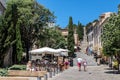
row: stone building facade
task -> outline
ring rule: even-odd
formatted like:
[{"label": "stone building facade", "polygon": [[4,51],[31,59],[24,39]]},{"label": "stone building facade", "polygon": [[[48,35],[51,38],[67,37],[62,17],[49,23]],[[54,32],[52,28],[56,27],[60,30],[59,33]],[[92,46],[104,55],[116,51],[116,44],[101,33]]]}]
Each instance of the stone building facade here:
[{"label": "stone building facade", "polygon": [[1,16],[4,12],[6,7],[5,2],[6,4],[6,0],[0,0],[0,14]]},{"label": "stone building facade", "polygon": [[111,14],[114,14],[112,12],[108,12],[106,13],[105,13],[99,16],[99,19],[91,24],[89,27],[89,31],[87,35],[88,39],[88,46],[90,46],[92,48],[93,52],[97,53],[97,63],[100,64],[101,57],[102,59],[103,57],[105,61],[105,57],[107,59],[106,57],[102,55],[102,43],[101,36],[103,32],[103,27],[108,20],[108,18],[109,18]]},{"label": "stone building facade", "polygon": [[101,55],[102,44],[101,37],[103,31],[103,27],[112,13],[113,12],[108,12],[104,13],[100,15],[98,20],[92,23],[89,27],[89,31],[87,35],[88,39],[88,46],[92,47],[92,49],[96,52],[97,52],[98,55]]}]

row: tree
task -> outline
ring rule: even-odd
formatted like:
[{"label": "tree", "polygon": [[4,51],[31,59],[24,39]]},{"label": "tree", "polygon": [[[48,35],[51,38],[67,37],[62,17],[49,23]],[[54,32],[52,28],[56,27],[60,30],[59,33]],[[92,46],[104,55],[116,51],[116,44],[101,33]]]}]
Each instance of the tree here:
[{"label": "tree", "polygon": [[111,15],[111,16],[108,21],[105,25],[104,27],[103,25],[103,31],[102,38],[103,46],[103,50],[106,55],[113,55],[114,51],[113,50],[114,45],[113,47],[113,43],[115,39],[114,31],[115,33],[116,29],[115,25],[116,15]]},{"label": "tree", "polygon": [[6,39],[7,31],[8,27],[7,29],[6,24],[3,16],[0,16],[0,56],[1,54],[0,59],[0,66],[3,66],[4,58],[4,57],[6,54],[5,53],[6,51],[4,50],[8,49],[3,45],[6,43],[4,43]]},{"label": "tree", "polygon": [[102,36],[103,46],[103,52],[108,55],[111,56],[116,56],[116,60],[117,58],[119,65],[120,63],[120,42],[119,44],[120,40],[120,24],[119,26],[120,22],[120,12],[119,14],[120,9],[120,7],[117,16],[116,14],[112,14],[110,18],[109,18],[107,23],[106,23],[104,27],[103,25],[103,32]]},{"label": "tree", "polygon": [[[6,24],[5,25],[3,29],[3,32],[5,29],[6,35],[5,33],[6,38],[5,36],[4,41],[2,40],[3,41],[3,45],[2,45],[4,48],[3,47],[4,51],[2,51],[2,54],[5,55],[11,54],[12,56],[11,60],[12,58],[14,62],[15,61],[16,62],[17,61],[16,56],[17,56],[16,53],[16,44],[15,46],[16,42],[16,29],[18,18],[18,14],[17,16],[18,10],[17,9],[17,5],[13,3],[14,4],[9,3],[7,7],[8,9],[7,8],[4,16],[4,23],[2,24]],[[5,60],[4,60],[5,62],[7,61]],[[9,63],[8,65],[10,65]],[[14,11],[16,12],[13,12]]]},{"label": "tree", "polygon": [[78,24],[77,31],[78,37],[80,41],[83,40],[84,32],[83,26],[84,27],[79,21]]},{"label": "tree", "polygon": [[86,34],[88,34],[90,30],[90,26],[93,24],[90,22],[88,24],[87,23],[85,28],[86,30]]},{"label": "tree", "polygon": [[70,55],[68,56],[73,57],[74,53],[74,33],[73,24],[72,17],[69,17],[68,32],[68,37],[67,41],[68,39],[68,45],[67,43],[68,50],[69,50],[71,51],[67,53]]},{"label": "tree", "polygon": [[[47,38],[43,36],[45,35],[44,33],[45,29],[44,27],[48,25],[45,23],[54,22],[55,15],[54,17],[53,13],[49,12],[51,11],[47,9],[43,6],[35,2],[33,2],[32,7],[31,9],[33,10],[29,11],[33,14],[31,15],[32,14],[28,15],[30,14],[25,15],[25,17],[23,26],[21,27],[22,35],[23,33],[22,37],[24,44],[25,50],[27,54],[27,61],[29,58],[29,52],[28,52],[32,47],[33,45],[39,43],[39,42],[43,43],[43,41]],[[29,23],[25,24],[27,22]],[[23,7],[25,7],[24,5]]]},{"label": "tree", "polygon": [[54,40],[54,43],[51,44],[54,45],[50,47],[57,48],[66,48],[64,47],[68,45],[66,45],[67,43],[62,35],[60,31],[54,29],[50,29],[51,39],[52,40]]},{"label": "tree", "polygon": [[[66,42],[64,38],[59,31],[54,29],[55,28],[48,28],[44,29],[44,34],[42,38],[43,40],[42,42],[41,39],[39,43],[38,41],[39,45],[37,45],[43,47],[46,46],[54,48],[65,48],[66,44]],[[40,36],[40,38],[41,38],[41,37]]]},{"label": "tree", "polygon": [[20,31],[20,25],[19,20],[17,24],[19,26],[16,26],[16,47],[17,59],[19,61],[17,61],[19,64],[22,58],[23,49],[22,44]]},{"label": "tree", "polygon": [[[50,21],[54,21],[54,17],[53,13],[52,13],[47,9],[43,6],[42,6],[34,1],[35,0],[8,0],[7,5],[6,11],[5,12],[3,16],[0,20],[3,23],[0,23],[0,52],[1,56],[0,59],[3,60],[6,55],[11,54],[12,56],[11,58],[13,62],[13,64],[16,63],[20,62],[22,53],[24,50],[27,54],[27,61],[29,58],[29,53],[28,53],[30,49],[33,45],[35,42],[39,41],[39,36],[40,38],[43,34],[44,36],[43,31],[44,31],[43,28],[46,24],[46,23]],[[3,61],[1,61],[1,64],[3,64]]]},{"label": "tree", "polygon": [[88,23],[88,25],[87,23],[85,28],[86,30],[86,34],[88,34],[91,30],[92,23],[98,23],[99,22],[96,18],[94,21]]}]

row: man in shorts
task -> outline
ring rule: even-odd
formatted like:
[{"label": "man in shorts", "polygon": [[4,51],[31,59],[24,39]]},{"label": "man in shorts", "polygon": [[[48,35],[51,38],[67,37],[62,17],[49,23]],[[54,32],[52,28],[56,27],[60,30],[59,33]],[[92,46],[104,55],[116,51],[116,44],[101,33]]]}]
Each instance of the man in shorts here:
[{"label": "man in shorts", "polygon": [[82,58],[78,57],[77,62],[77,64],[78,66],[80,72],[81,70]]}]

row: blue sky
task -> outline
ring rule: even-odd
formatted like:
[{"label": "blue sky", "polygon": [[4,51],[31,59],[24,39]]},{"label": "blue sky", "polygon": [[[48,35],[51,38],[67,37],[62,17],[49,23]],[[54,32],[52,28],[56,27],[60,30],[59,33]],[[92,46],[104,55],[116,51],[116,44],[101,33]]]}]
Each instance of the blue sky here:
[{"label": "blue sky", "polygon": [[59,26],[63,28],[66,27],[69,21],[69,16],[72,16],[73,20],[73,23],[78,24],[78,20],[79,21],[84,25],[85,25],[90,22],[91,22],[96,19],[98,19],[101,14],[107,12],[117,12],[118,10],[118,5],[120,4],[120,0],[36,0],[45,7],[49,9],[52,12],[54,12],[54,15],[57,16],[56,21],[56,25],[61,25]]}]

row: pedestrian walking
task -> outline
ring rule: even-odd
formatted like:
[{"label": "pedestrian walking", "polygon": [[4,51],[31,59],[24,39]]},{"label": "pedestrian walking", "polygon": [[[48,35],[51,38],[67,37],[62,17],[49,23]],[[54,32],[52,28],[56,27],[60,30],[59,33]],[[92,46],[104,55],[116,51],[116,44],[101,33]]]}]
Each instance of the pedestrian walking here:
[{"label": "pedestrian walking", "polygon": [[86,71],[87,63],[86,59],[83,59],[82,64],[83,62],[84,71]]},{"label": "pedestrian walking", "polygon": [[88,47],[89,49],[88,45],[86,49],[86,53],[88,56]]},{"label": "pedestrian walking", "polygon": [[64,64],[64,68],[67,69],[68,69],[69,63],[68,59],[65,59]]},{"label": "pedestrian walking", "polygon": [[89,47],[88,50],[88,55],[91,56],[92,56],[93,52],[92,47]]},{"label": "pedestrian walking", "polygon": [[79,71],[81,71],[81,70],[82,58],[79,57],[77,60],[77,64],[78,64]]}]

